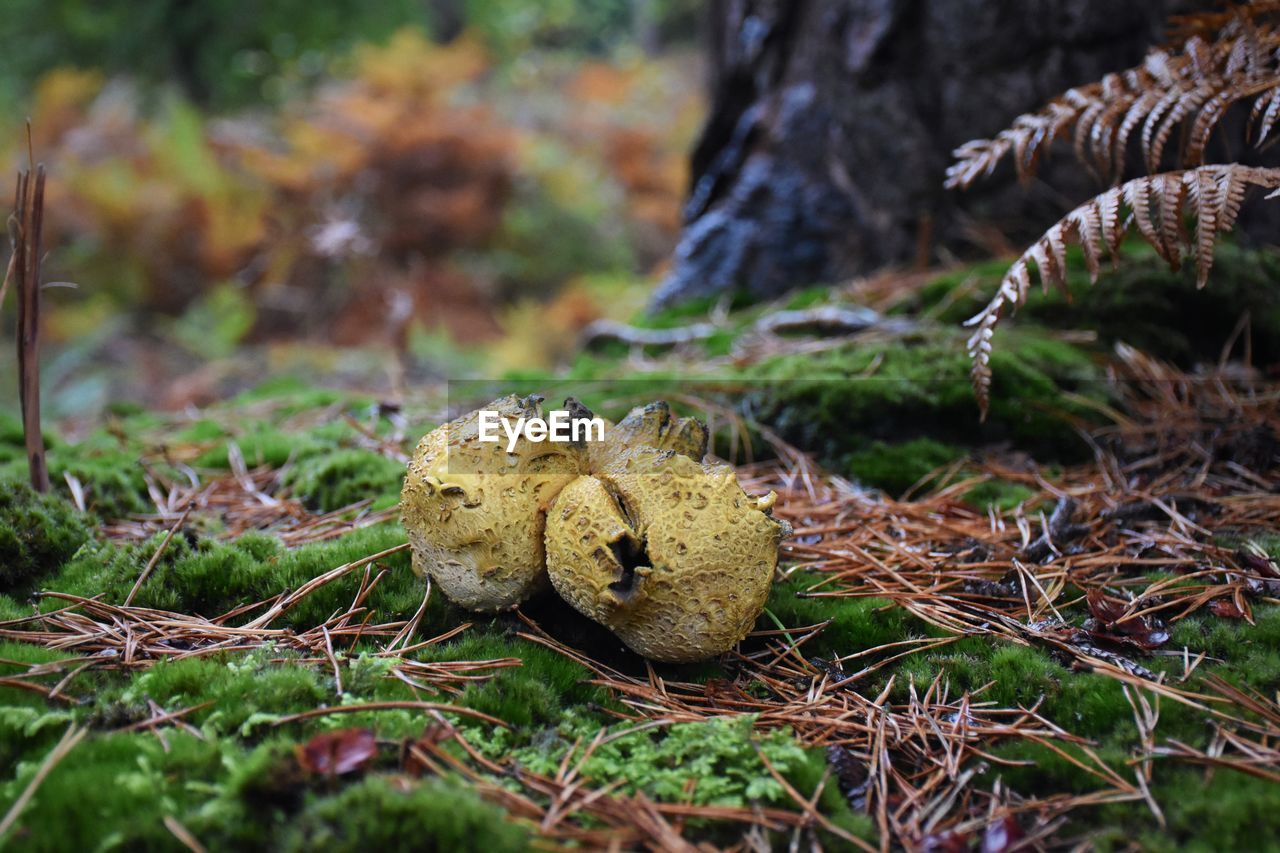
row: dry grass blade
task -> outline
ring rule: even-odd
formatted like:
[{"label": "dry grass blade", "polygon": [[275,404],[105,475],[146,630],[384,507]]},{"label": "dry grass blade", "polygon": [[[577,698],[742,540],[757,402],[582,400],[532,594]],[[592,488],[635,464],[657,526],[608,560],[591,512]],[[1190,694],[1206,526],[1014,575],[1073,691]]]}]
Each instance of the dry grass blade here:
[{"label": "dry grass blade", "polygon": [[0,842],[6,837],[41,784],[58,763],[65,758],[88,733],[89,729],[73,724],[67,728],[60,740],[50,751],[18,798],[14,801],[0,823]]},{"label": "dry grass blade", "polygon": [[279,718],[272,725],[277,726],[322,716],[383,710],[411,710],[434,711],[457,714],[501,727],[507,727],[507,723],[500,719],[466,707],[423,701],[383,701],[357,704],[321,707]]},{"label": "dry grass blade", "polygon": [[182,514],[166,534],[139,576],[126,598],[124,603],[126,606],[130,605],[140,589],[153,570],[171,541],[173,536],[181,527],[189,516],[192,508],[189,504]]},{"label": "dry grass blade", "polygon": [[193,853],[204,853],[208,849],[199,842],[191,832],[176,818],[171,815],[166,815],[163,820],[164,825],[181,844]]}]

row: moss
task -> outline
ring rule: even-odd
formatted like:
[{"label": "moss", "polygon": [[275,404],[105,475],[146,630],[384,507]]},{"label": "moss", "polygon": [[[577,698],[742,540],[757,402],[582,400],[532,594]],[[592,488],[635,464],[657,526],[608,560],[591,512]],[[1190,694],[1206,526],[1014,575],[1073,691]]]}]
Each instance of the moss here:
[{"label": "moss", "polygon": [[[1274,846],[1274,840],[1280,833],[1280,786],[1228,770],[1216,771],[1210,776],[1200,769],[1184,767],[1171,767],[1155,762],[1153,794],[1161,805],[1168,822],[1167,828],[1161,829],[1149,815],[1138,809],[1136,815],[1146,827],[1136,840],[1144,849],[1205,851],[1262,849]],[[1104,809],[1098,817],[1132,825],[1133,819],[1126,820],[1122,809]]]},{"label": "moss", "polygon": [[114,689],[104,689],[99,697],[100,715],[128,719],[144,719],[148,716],[147,701],[151,700],[171,711],[211,702],[211,707],[193,713],[188,719],[210,733],[249,735],[260,721],[267,722],[278,716],[314,708],[338,698],[329,676],[314,668],[292,662],[288,653],[267,651],[225,658],[205,657],[161,662]]},{"label": "moss", "polygon": [[223,438],[229,434],[222,424],[214,420],[205,418],[195,422],[175,433],[174,438],[179,441],[200,442],[214,441]]},{"label": "moss", "polygon": [[[645,313],[633,318],[632,322],[640,327],[657,329],[679,327],[704,319],[717,309],[726,298],[722,295],[696,297],[653,313]],[[750,307],[753,301],[740,291],[730,294],[728,308],[733,309],[742,309]]]},{"label": "moss", "polygon": [[[992,404],[986,424],[980,422],[969,376],[970,362],[965,350],[966,333],[956,326],[933,327],[926,322],[916,333],[889,341],[855,341],[823,351],[785,353],[717,371],[701,380],[689,376],[699,367],[665,361],[652,371],[637,375],[633,364],[624,360],[628,348],[584,354],[575,362],[571,374],[578,383],[595,382],[599,398],[648,395],[659,398],[697,381],[696,395],[739,412],[748,424],[766,426],[833,469],[844,470],[850,458],[873,472],[863,481],[887,484],[890,491],[911,485],[905,476],[880,471],[879,458],[888,452],[898,456],[886,465],[906,464],[925,474],[925,461],[944,459],[938,445],[960,448],[1007,442],[1035,454],[1042,460],[1080,461],[1089,451],[1078,435],[1077,424],[1097,421],[1096,406],[1109,400],[1104,376],[1092,349],[1058,339],[1043,327],[1028,326],[1006,332],[993,356]],[[702,348],[706,356],[728,353],[761,308],[731,314]],[[662,314],[645,321],[653,327],[688,323],[687,306],[672,315]],[[722,429],[714,444],[717,452],[728,452],[727,431]],[[752,450],[768,453],[768,444],[756,435]],[[893,448],[921,439],[931,439],[935,444]],[[911,460],[912,450],[925,451],[926,460]],[[579,386],[573,393],[580,398],[588,397]]]},{"label": "moss", "polygon": [[[201,799],[196,789],[184,782],[218,777],[222,771],[219,745],[180,731],[169,731],[163,744],[151,734],[91,734],[45,778],[36,796],[22,814],[11,836],[18,849],[39,851],[77,849],[172,849],[176,844],[163,823],[164,815],[185,813]],[[18,764],[14,776],[0,788],[0,803],[11,803],[32,778],[46,750],[40,750]]]},{"label": "moss", "polygon": [[[1121,263],[1113,270],[1104,270],[1097,285],[1090,286],[1080,249],[1072,246],[1069,263],[1070,302],[1056,289],[1044,295],[1037,287],[1019,313],[1020,320],[1051,327],[1096,330],[1104,348],[1120,340],[1159,357],[1187,366],[1199,361],[1217,361],[1222,346],[1246,311],[1251,317],[1253,354],[1257,364],[1280,360],[1280,297],[1272,284],[1280,275],[1280,255],[1273,250],[1246,248],[1229,241],[1219,244],[1209,286],[1201,291],[1196,286],[1193,266],[1172,273],[1149,246],[1133,240],[1123,250]],[[901,312],[924,312],[940,322],[954,325],[977,313],[996,290],[1009,265],[1004,261],[989,261],[949,271],[922,288],[917,297],[897,307]],[[997,351],[1006,344],[998,339]]]},{"label": "moss", "polygon": [[230,469],[230,447],[233,442],[238,449],[250,468],[264,465],[279,468],[291,462],[325,450],[325,445],[306,434],[290,433],[266,425],[255,425],[247,430],[237,432],[226,444],[220,443],[200,455],[195,461],[196,467]]},{"label": "moss", "polygon": [[202,809],[202,821],[215,832],[230,836],[238,834],[229,824],[236,822],[245,824],[245,838],[224,837],[228,847],[263,843],[260,833],[262,825],[280,821],[301,808],[306,793],[302,771],[296,760],[296,742],[283,731],[278,730],[230,763],[226,779],[218,787],[218,800]]},{"label": "moss", "polygon": [[[78,848],[170,849],[176,845],[162,818],[172,814],[211,848],[311,849],[364,849],[372,845],[402,847],[408,837],[421,849],[460,849],[476,837],[494,849],[525,849],[528,829],[509,822],[500,810],[482,803],[460,780],[434,780],[420,784],[374,775],[339,788],[301,776],[293,757],[293,741],[274,736],[253,749],[242,747],[221,712],[260,715],[264,707],[314,707],[322,698],[308,690],[281,690],[277,682],[286,677],[296,682],[308,668],[265,664],[228,675],[234,661],[187,660],[158,666],[133,680],[132,691],[176,703],[218,694],[218,712],[205,712],[200,736],[172,728],[161,741],[149,733],[91,733],[46,779],[10,837],[20,849],[43,850]],[[66,712],[46,712],[21,726],[12,708],[0,716],[0,732],[7,742],[15,726],[25,729],[24,753],[7,764],[15,775],[0,782],[0,808],[14,800],[68,724]]]},{"label": "moss", "polygon": [[[141,672],[94,670],[76,676],[65,691],[86,704],[50,705],[39,693],[0,686],[0,813],[4,811],[72,720],[90,725],[93,733],[48,778],[19,822],[14,847],[38,850],[85,844],[147,849],[176,846],[162,819],[173,814],[211,849],[394,846],[527,848],[532,830],[479,801],[460,779],[417,782],[386,774],[396,762],[389,740],[422,734],[424,714],[402,710],[323,716],[275,727],[279,716],[330,704],[417,698],[374,654],[382,637],[338,646],[342,694],[327,662],[301,659],[281,648],[171,661]],[[1002,433],[974,427],[966,378],[957,372],[953,391],[926,380],[941,366],[963,370],[964,357],[947,342],[916,342],[902,352],[866,346],[767,364],[762,383],[744,370],[736,389],[787,394],[784,377],[802,387],[813,372],[820,392],[790,399],[839,408],[812,435],[839,430],[850,436],[834,458],[862,480],[899,491],[931,468],[962,456],[961,446],[1001,435],[1031,442],[1012,421],[1017,399],[1007,387]],[[579,736],[584,744],[625,709],[579,665],[515,635],[520,626],[513,616],[474,619],[435,596],[422,617],[419,640],[474,620],[461,637],[411,653],[426,662],[517,657],[522,663],[447,699],[506,720],[510,729],[454,719],[485,752],[539,769],[558,765]],[[1129,706],[1115,681],[1065,668],[1043,650],[970,636],[914,655],[846,688],[875,696],[895,676],[894,702],[941,674],[953,694],[984,688],[974,701],[1037,707],[1048,719],[1092,740],[1099,754],[1122,772],[1139,741]],[[754,752],[754,740],[806,797],[817,791],[828,769],[823,751],[803,748],[789,733],[750,734],[742,721],[722,720],[628,734],[603,747],[589,768],[594,784],[617,780],[658,799],[681,801],[689,777],[695,802],[786,803]],[[297,587],[318,574],[405,541],[399,524],[389,523],[290,551],[268,534],[254,533],[228,544],[185,534],[174,537],[136,603],[210,616]],[[1164,833],[1140,801],[1080,811],[1066,833],[1116,848],[1134,842],[1153,849],[1239,847],[1280,830],[1275,786],[1222,769],[1212,771],[1157,760],[1152,790],[1170,820]],[[210,444],[210,458],[225,466],[227,439],[239,441],[251,461],[288,459],[286,440],[307,450],[294,456],[293,488],[323,509],[375,493],[393,498],[400,472],[364,480],[371,454],[351,448],[351,428],[337,420],[293,430],[279,421],[276,400],[263,396],[251,405],[274,412],[263,422],[214,415],[186,427],[179,440]],[[774,586],[760,629],[828,624],[800,648],[806,658],[828,660],[911,638],[944,634],[882,599],[821,597],[808,589],[824,576],[795,572]],[[1174,624],[1171,645],[1210,655],[1199,669],[1271,694],[1280,680],[1280,608],[1255,602],[1256,625],[1200,613]],[[131,546],[89,539],[84,517],[51,498],[83,538],[73,553],[44,559],[38,585],[119,603],[161,538]],[[1010,741],[990,747],[996,758],[1035,761],[1025,768],[992,762],[974,782],[989,789],[998,777],[1024,797],[1099,789],[1102,783],[1040,745]],[[367,776],[330,781],[308,778],[298,769],[293,750],[314,733],[349,726],[372,727],[384,745]],[[1066,423],[1049,414],[1061,388],[1091,391],[1078,377],[1097,375],[1083,350],[1013,334],[1034,372],[1010,371],[1008,381],[1028,383],[1052,433]],[[379,622],[413,614],[424,593],[402,552],[373,568],[388,571],[366,602]],[[524,611],[559,639],[622,671],[644,673],[643,664],[596,634],[578,632],[552,604],[529,602]],[[319,590],[278,622],[281,628],[308,629],[351,605],[363,572],[355,572]],[[1205,747],[1212,733],[1201,711],[1164,701],[1156,737]],[[100,433],[78,446],[80,452],[134,476],[142,439]],[[112,733],[151,714],[150,701],[171,710],[212,703],[186,716],[204,740],[175,727],[164,730],[169,752],[152,733]],[[875,838],[868,816],[853,813],[829,774],[817,801],[823,815],[862,838]],[[0,677],[68,656],[62,652],[10,642],[0,644]],[[975,486],[964,498],[976,506],[1013,505],[1030,494],[1017,484],[992,481]],[[733,676],[731,661],[657,670],[663,679],[699,684]],[[694,840],[733,844],[741,827],[685,824]],[[30,612],[22,588],[0,598],[0,621]],[[1231,548],[1250,538],[1280,554],[1280,538],[1244,531],[1220,541]],[[1142,657],[1143,665],[1177,678],[1180,658]],[[645,377],[654,397],[671,392],[673,378]],[[873,366],[883,385],[868,391],[855,378]],[[139,413],[131,413],[122,435],[145,428]],[[845,663],[848,672],[877,661],[866,655]],[[590,389],[606,400],[617,382]],[[1078,624],[1084,611],[1074,606],[1065,615]],[[51,686],[62,677],[56,670],[41,678]],[[765,643],[748,639],[748,654]],[[766,697],[766,684],[747,690]]]},{"label": "moss", "polygon": [[7,621],[20,618],[29,615],[31,611],[30,607],[26,606],[10,595],[0,594],[0,621]]},{"label": "moss", "polygon": [[883,441],[874,441],[868,447],[846,456],[843,469],[860,484],[881,489],[896,497],[923,481],[933,472],[966,455],[965,450],[927,438],[918,438],[906,442],[890,444]]},{"label": "moss", "polygon": [[140,403],[130,400],[118,400],[107,403],[104,410],[107,414],[114,417],[123,418],[138,415],[147,414],[147,410]]},{"label": "moss", "polygon": [[246,404],[267,402],[271,404],[277,414],[287,414],[295,412],[319,410],[343,401],[353,406],[369,402],[364,398],[356,398],[335,389],[318,388],[311,382],[294,375],[284,375],[267,380],[240,394],[228,402],[227,407],[231,409],[241,408]]},{"label": "moss", "polygon": [[774,619],[785,627],[794,628],[827,623],[820,633],[803,645],[807,654],[830,658],[849,655],[907,638],[931,635],[935,632],[915,617],[885,600],[870,597],[848,598],[801,597],[815,579],[803,573],[794,573],[775,584],[766,606],[767,613],[757,624],[760,629],[777,629]]},{"label": "moss", "polygon": [[[78,481],[83,491],[86,509],[104,519],[118,519],[133,513],[146,512],[151,506],[144,469],[139,465],[138,453],[128,449],[118,449],[87,442],[79,445],[53,445],[48,448],[47,459],[52,487],[56,494],[71,497],[71,492],[66,480],[69,475]],[[0,464],[0,480],[26,480],[27,464],[25,457],[20,455]]]},{"label": "moss", "polygon": [[0,411],[0,446],[19,450],[25,446],[25,435],[22,423],[19,417],[4,411]]},{"label": "moss", "polygon": [[[10,640],[0,641],[0,674],[13,675],[22,671],[28,666],[63,660],[73,657],[64,651],[47,648]],[[6,706],[17,705],[45,706],[45,701],[39,694],[9,686],[0,686],[0,703]]]},{"label": "moss", "polygon": [[1242,531],[1220,531],[1215,538],[1215,543],[1223,547],[1237,549],[1247,547],[1258,550],[1268,555],[1274,560],[1280,560],[1280,532],[1260,531],[1255,528]]},{"label": "moss", "polygon": [[[807,749],[803,761],[794,762],[786,776],[793,786],[805,796],[811,796],[822,787],[816,802],[817,811],[839,828],[853,835],[869,841],[874,841],[878,835],[872,818],[865,813],[853,811],[836,778],[830,772],[825,749]],[[828,849],[844,849],[848,843],[832,836],[824,830],[819,830],[818,834]]]},{"label": "moss", "polygon": [[[579,765],[581,774],[599,787],[619,783],[624,794],[642,793],[658,801],[741,807],[754,803],[779,805],[788,801],[788,794],[766,769],[756,749],[757,745],[777,771],[785,776],[807,761],[807,756],[788,731],[779,729],[762,735],[753,732],[754,718],[749,716],[727,717],[635,731],[625,729],[595,747],[583,761],[583,752],[601,728],[597,720],[567,715],[554,730],[545,732],[532,744],[509,753],[521,767],[542,775],[554,775],[565,759]],[[490,744],[490,752],[502,744]]]},{"label": "moss", "polygon": [[909,680],[918,686],[930,683],[940,674],[948,684],[952,695],[985,688],[980,698],[1002,707],[1039,706],[1041,713],[1075,733],[1088,737],[1102,737],[1115,732],[1117,720],[1128,720],[1129,707],[1117,682],[1103,676],[1069,671],[1040,649],[1014,645],[988,637],[971,637],[962,639],[932,651],[917,654],[905,659],[898,669],[895,699],[906,699]]},{"label": "moss", "polygon": [[876,441],[890,445],[925,439],[954,447],[1009,442],[1047,458],[1082,459],[1087,450],[1077,434],[1074,420],[1094,418],[1090,408],[1064,396],[1064,391],[1102,400],[1106,394],[1098,367],[1084,350],[1027,329],[1022,334],[1009,335],[993,357],[994,384],[988,421],[980,424],[969,378],[969,360],[964,351],[962,335],[941,333],[926,341],[885,344],[854,344],[815,354],[782,355],[743,369],[742,409],[798,446],[829,462],[874,449]]},{"label": "moss", "polygon": [[999,511],[1009,511],[1024,503],[1039,493],[1022,484],[993,479],[979,484],[967,490],[962,496],[962,500],[969,505],[982,510],[992,507]]},{"label": "moss", "polygon": [[1207,667],[1230,681],[1250,686],[1265,693],[1271,693],[1280,682],[1280,606],[1255,604],[1253,610],[1254,624],[1239,620],[1226,619],[1199,612],[1174,624],[1172,628],[1170,646],[1174,648],[1181,646],[1188,648],[1193,655],[1203,651],[1213,658],[1226,661],[1226,667]]},{"label": "moss", "polygon": [[527,642],[514,643],[507,637],[472,633],[456,642],[430,650],[424,658],[430,660],[481,660],[520,657],[522,666],[499,670],[492,679],[469,685],[457,700],[471,708],[494,716],[522,729],[554,724],[570,708],[578,706],[596,708],[614,705],[605,689],[586,683],[592,676],[586,668],[546,648]]},{"label": "moss", "polygon": [[294,819],[279,842],[278,849],[286,851],[328,850],[333,851],[361,851],[373,849],[401,849],[407,845],[423,851],[483,850],[493,853],[526,850],[530,841],[528,828],[511,822],[499,808],[485,803],[458,778],[436,779],[418,783],[397,782],[377,776],[354,783],[332,797],[314,797]]},{"label": "moss", "polygon": [[819,286],[802,289],[794,292],[785,300],[785,310],[801,310],[822,305],[831,301],[832,293],[830,288],[825,286]]},{"label": "moss", "polygon": [[[340,538],[286,550],[270,534],[251,532],[230,543],[203,539],[192,542],[175,536],[133,602],[140,606],[211,616],[296,588],[324,572],[404,543],[404,534],[398,523],[388,523],[355,531]],[[155,551],[163,534],[141,545],[95,544],[80,551],[48,585],[52,588],[87,596],[102,595],[107,602],[122,603],[148,559]],[[408,570],[408,554],[401,552],[378,562],[377,568],[388,571],[366,603],[385,614],[413,613],[422,599],[423,583]],[[279,620],[279,627],[311,627],[350,606],[361,575],[353,574],[313,592]]]},{"label": "moss", "polygon": [[394,505],[398,498],[404,475],[404,465],[373,451],[358,449],[341,449],[314,455],[295,464],[284,476],[284,485],[310,508],[324,512],[334,511],[368,498],[373,499],[375,508]]},{"label": "moss", "polygon": [[0,592],[21,593],[37,580],[59,569],[89,538],[89,531],[82,515],[69,503],[56,496],[38,494],[24,483],[6,480],[0,482]]}]

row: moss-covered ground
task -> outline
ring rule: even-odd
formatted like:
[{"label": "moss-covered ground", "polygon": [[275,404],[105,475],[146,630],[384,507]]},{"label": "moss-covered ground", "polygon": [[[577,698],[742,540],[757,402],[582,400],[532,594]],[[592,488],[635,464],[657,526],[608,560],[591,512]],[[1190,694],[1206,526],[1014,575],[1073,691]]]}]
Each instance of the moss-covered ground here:
[{"label": "moss-covered ground", "polygon": [[[62,702],[12,686],[0,686],[0,766],[12,768],[0,786],[0,803],[13,803],[70,723],[88,725],[93,733],[45,779],[8,838],[19,849],[177,848],[164,817],[174,817],[209,848],[359,849],[429,838],[432,850],[462,846],[524,849],[534,828],[508,820],[457,776],[411,781],[402,774],[396,742],[417,738],[430,721],[421,711],[387,709],[280,724],[286,716],[328,705],[421,699],[421,693],[391,676],[376,641],[360,641],[336,652],[344,676],[340,694],[330,665],[271,647],[163,662],[140,670],[92,669],[68,681]],[[485,755],[549,775],[606,726],[626,730],[611,713],[622,707],[582,666],[519,636],[513,616],[475,619],[435,597],[418,630],[425,639],[470,620],[473,626],[456,639],[409,655],[423,662],[519,658],[522,663],[447,700],[498,718],[509,728],[456,720]],[[825,753],[797,742],[785,728],[753,735],[749,719],[687,724],[623,735],[595,752],[581,770],[596,785],[614,784],[666,802],[787,807],[789,797],[762,765],[755,746],[800,790],[815,791],[824,774]],[[890,700],[905,700],[909,684],[926,685],[941,673],[952,689],[1004,707],[1036,707],[1044,717],[1092,741],[1098,755],[1122,767],[1140,738],[1119,683],[1104,676],[1072,671],[1045,651],[987,637],[974,637],[903,659],[857,689],[876,696],[894,679]],[[393,522],[287,552],[270,535],[248,534],[231,543],[175,538],[137,600],[140,605],[211,616],[291,588],[321,572],[403,541],[403,532]],[[1136,838],[1151,849],[1245,849],[1250,839],[1280,831],[1280,786],[1222,769],[1207,783],[1204,769],[1172,763],[1156,768],[1150,790],[1170,821],[1163,829],[1143,803],[1108,806],[1078,817],[1080,832],[1098,826],[1097,842],[1121,847]],[[27,546],[31,553],[66,555],[67,542],[81,542],[74,554],[27,585],[120,603],[157,542],[123,545],[85,540],[86,518],[59,499],[38,499],[10,483],[3,523],[26,522],[31,516],[9,508],[36,504],[47,511]],[[808,658],[829,659],[914,638],[946,634],[882,600],[805,598],[815,578],[797,573],[775,587],[760,627],[827,625],[805,648]],[[1211,657],[1201,669],[1269,694],[1280,684],[1280,606],[1255,607],[1255,624],[1195,615],[1178,623],[1169,647]],[[1049,749],[1020,742],[994,748],[986,775],[1025,795],[1089,791],[1099,781]],[[334,780],[301,772],[294,750],[315,734],[353,726],[368,727],[384,745],[366,773]],[[380,615],[411,614],[423,595],[403,553],[384,561],[388,574],[366,603]],[[355,579],[318,592],[285,616],[282,626],[302,631],[348,606]],[[1211,736],[1201,711],[1168,702],[1161,707],[1160,735],[1203,747]],[[18,676],[34,664],[64,662],[65,653],[13,640],[0,643],[0,675]],[[832,783],[820,801],[827,815],[859,835],[875,836],[869,819],[852,811]],[[668,679],[707,684],[733,676],[728,663],[658,668]],[[169,711],[193,708],[180,727],[137,731],[155,707]],[[12,619],[31,612],[31,604],[13,587],[0,600],[0,616]],[[554,632],[603,656],[589,629],[569,626]],[[1184,670],[1181,657],[1145,659],[1143,664],[1174,679]],[[533,607],[537,617],[574,621],[552,601]],[[711,824],[694,835],[728,840]],[[59,668],[36,683],[55,684],[65,671]],[[635,667],[616,649],[602,654]]]},{"label": "moss-covered ground", "polygon": [[[403,659],[424,664],[519,659],[451,692],[434,692],[396,677],[382,637],[343,636],[330,658],[271,644],[134,666],[67,663],[75,654],[0,633],[0,814],[35,787],[0,843],[16,849],[179,849],[184,831],[210,849],[379,849],[527,849],[539,832],[535,822],[513,816],[457,772],[411,774],[401,749],[437,721],[423,710],[403,707],[291,719],[291,715],[331,706],[432,700],[491,715],[502,725],[445,713],[483,757],[547,776],[575,761],[592,785],[661,803],[797,809],[788,787],[818,798],[816,808],[838,829],[875,843],[878,827],[829,773],[828,756],[783,724],[755,729],[749,716],[634,729],[616,692],[593,683],[590,669],[529,638],[519,617],[467,615],[433,593],[417,627],[417,642],[470,623],[452,639],[408,651]],[[166,535],[131,542],[103,536],[103,522],[147,511],[165,478],[215,478],[244,464],[279,469],[278,490],[321,514],[367,499],[374,510],[396,504],[402,469],[377,443],[408,449],[431,422],[412,418],[406,435],[368,400],[277,383],[184,420],[123,408],[81,441],[47,438],[56,494],[38,497],[25,486],[20,430],[13,419],[0,420],[0,621],[68,606],[42,590],[122,605]],[[1002,340],[991,420],[979,427],[966,381],[967,362],[953,334],[929,331],[890,341],[856,340],[804,356],[780,351],[722,369],[705,387],[682,385],[688,396],[740,400],[734,414],[759,434],[762,426],[821,458],[835,473],[890,492],[944,487],[976,472],[978,455],[994,444],[1054,463],[1081,459],[1075,431],[1107,403],[1098,348],[1070,344],[1046,331],[1060,309],[1048,300]],[[1111,767],[1126,768],[1143,738],[1120,682],[1103,674],[1079,671],[1050,649],[981,634],[901,657],[851,687],[864,696],[900,702],[941,675],[951,692],[1007,708],[1029,708],[1079,737]],[[215,515],[196,513],[163,549],[133,605],[211,618],[294,589],[321,573],[403,543],[405,533],[394,519],[289,549],[271,531],[228,532]],[[1280,785],[1258,776],[1171,760],[1154,762],[1149,789],[1160,815],[1144,799],[1073,811],[1056,835],[1105,849],[1251,849],[1280,836]],[[1174,624],[1165,655],[1141,655],[1142,666],[1174,683],[1183,678],[1187,659],[1205,655],[1195,672],[1273,697],[1280,686],[1280,606],[1264,596],[1253,603],[1252,622],[1200,611]],[[904,641],[950,634],[879,597],[815,598],[819,576],[801,571],[775,585],[760,630],[825,625],[802,649],[807,660],[828,661]],[[1017,739],[991,745],[974,784],[988,791],[1001,785],[1023,797],[1087,794],[1101,782],[1078,764],[1084,745],[1052,748]],[[552,598],[534,602],[524,611],[556,639],[628,673],[644,673],[646,665]],[[362,771],[335,777],[307,770],[297,751],[319,733],[365,727],[377,735],[377,751]],[[585,355],[576,368],[597,408],[666,386],[679,374],[667,363],[622,384],[624,355]],[[425,592],[402,550],[379,562],[385,574],[363,601],[374,623],[410,618]],[[306,597],[272,626],[300,634],[348,610],[363,581],[354,572]],[[1202,709],[1165,700],[1160,706],[1158,738],[1210,749],[1215,731]],[[957,496],[976,508],[1043,510],[1027,503],[1037,490],[988,476]],[[915,315],[965,313],[971,308],[956,288],[991,271],[979,268],[922,289],[909,309]],[[728,659],[696,666],[653,668],[665,680],[714,688],[739,674]],[[698,818],[683,827],[689,839],[732,844],[743,827]],[[90,732],[36,785],[41,765],[73,724]],[[1061,617],[1076,626],[1089,616],[1081,597],[1066,591]],[[816,837],[833,850],[848,843],[819,826]],[[727,355],[732,342],[716,338],[702,355]],[[1280,540],[1248,534],[1280,557]],[[551,377],[511,377],[510,389]],[[160,726],[146,723],[164,712],[180,715]],[[611,735],[587,755],[602,728]]]}]

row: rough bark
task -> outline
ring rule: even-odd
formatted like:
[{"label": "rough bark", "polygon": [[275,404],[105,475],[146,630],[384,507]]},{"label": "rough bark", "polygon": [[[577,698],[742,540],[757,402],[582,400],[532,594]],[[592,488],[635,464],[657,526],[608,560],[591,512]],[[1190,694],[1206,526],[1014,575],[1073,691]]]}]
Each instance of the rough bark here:
[{"label": "rough bark", "polygon": [[653,307],[737,290],[762,299],[798,286],[833,280],[888,264],[935,259],[979,242],[980,223],[1015,241],[1029,239],[1099,187],[1067,156],[1056,156],[1030,188],[1017,186],[1010,168],[964,194],[945,191],[941,186],[952,149],[969,139],[994,135],[1013,119],[1068,88],[1140,62],[1148,47],[1161,42],[1168,15],[1207,5],[1189,0],[713,0],[709,7],[712,110],[692,159],[693,180],[685,212],[686,224],[671,272],[654,296]]}]

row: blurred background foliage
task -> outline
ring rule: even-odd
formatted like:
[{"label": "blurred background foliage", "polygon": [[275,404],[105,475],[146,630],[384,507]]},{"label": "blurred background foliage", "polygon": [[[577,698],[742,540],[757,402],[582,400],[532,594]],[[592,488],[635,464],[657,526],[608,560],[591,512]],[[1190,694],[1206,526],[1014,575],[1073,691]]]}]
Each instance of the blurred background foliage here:
[{"label": "blurred background foliage", "polygon": [[568,355],[579,330],[598,317],[626,317],[638,308],[677,236],[688,152],[704,112],[697,42],[700,3],[688,0],[398,0],[376,3],[248,3],[243,0],[12,0],[0,23],[7,58],[0,68],[0,146],[12,171],[27,160],[23,118],[30,117],[34,155],[49,166],[45,279],[73,282],[76,288],[48,290],[45,338],[52,346],[50,414],[93,411],[122,396],[166,407],[200,404],[232,392],[237,378],[292,359],[280,350],[371,349],[374,363],[395,355],[392,382],[468,369],[494,375],[513,368],[551,366]]},{"label": "blurred background foliage", "polygon": [[98,69],[108,75],[128,75],[144,82],[174,84],[199,106],[221,110],[274,102],[296,95],[297,87],[320,81],[344,52],[361,42],[380,42],[404,26],[418,27],[444,42],[469,31],[501,59],[512,59],[535,49],[602,57],[623,48],[638,47],[652,52],[673,44],[687,44],[699,24],[699,0],[377,0],[329,0],[323,3],[289,0],[263,3],[247,0],[8,0],[0,31],[6,50],[0,93],[10,105],[20,101],[42,75],[61,66]]}]

